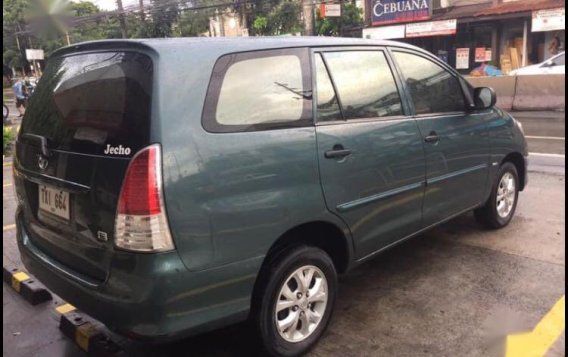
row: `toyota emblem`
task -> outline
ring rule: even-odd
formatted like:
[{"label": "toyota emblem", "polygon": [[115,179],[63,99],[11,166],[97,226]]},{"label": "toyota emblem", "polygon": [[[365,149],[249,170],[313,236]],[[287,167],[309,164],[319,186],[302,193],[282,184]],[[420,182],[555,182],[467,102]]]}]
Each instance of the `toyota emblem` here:
[{"label": "toyota emblem", "polygon": [[42,155],[38,155],[38,165],[41,170],[45,170],[48,166],[48,159]]}]

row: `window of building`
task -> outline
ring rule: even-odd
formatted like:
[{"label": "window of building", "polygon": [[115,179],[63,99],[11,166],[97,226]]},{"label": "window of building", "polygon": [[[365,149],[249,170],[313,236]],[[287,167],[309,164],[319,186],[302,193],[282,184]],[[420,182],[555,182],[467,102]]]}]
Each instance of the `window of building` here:
[{"label": "window of building", "polygon": [[315,58],[316,70],[317,92],[317,122],[327,121],[342,120],[342,117],[338,101],[333,86],[326,68],[320,54],[317,54]]},{"label": "window of building", "polygon": [[394,52],[394,56],[401,70],[404,77],[414,105],[416,114],[425,114],[464,111],[465,107],[464,97],[458,80],[455,76],[437,64],[430,60],[420,56],[403,52]]},{"label": "window of building", "polygon": [[345,119],[356,119],[395,116],[403,114],[402,105],[393,74],[382,51],[346,51],[344,52],[326,52],[324,55],[337,91]]},{"label": "window of building", "polygon": [[311,89],[307,66],[307,50],[286,50],[251,52],[228,55],[223,57],[217,61],[213,74],[205,105],[203,125],[206,129],[213,132],[227,132],[261,130],[299,126],[304,126],[309,122],[311,103]]}]

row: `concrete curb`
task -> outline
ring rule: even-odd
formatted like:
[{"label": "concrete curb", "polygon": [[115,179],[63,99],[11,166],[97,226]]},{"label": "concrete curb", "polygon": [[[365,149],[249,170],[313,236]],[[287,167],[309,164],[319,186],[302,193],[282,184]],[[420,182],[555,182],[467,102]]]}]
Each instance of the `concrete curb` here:
[{"label": "concrete curb", "polygon": [[12,267],[3,267],[3,281],[8,284],[26,300],[33,305],[36,305],[52,299],[51,294],[38,282],[34,280],[24,272]]}]

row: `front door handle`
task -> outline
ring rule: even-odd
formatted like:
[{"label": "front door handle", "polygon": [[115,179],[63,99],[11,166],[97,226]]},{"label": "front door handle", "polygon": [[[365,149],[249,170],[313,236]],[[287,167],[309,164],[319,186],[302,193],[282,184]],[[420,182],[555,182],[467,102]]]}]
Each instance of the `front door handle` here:
[{"label": "front door handle", "polygon": [[347,156],[350,155],[352,151],[349,149],[345,149],[341,144],[337,144],[335,145],[334,145],[332,150],[326,151],[324,154],[325,158],[342,158]]},{"label": "front door handle", "polygon": [[425,137],[424,140],[427,143],[436,143],[439,141],[439,137],[435,131],[431,131],[428,136]]}]

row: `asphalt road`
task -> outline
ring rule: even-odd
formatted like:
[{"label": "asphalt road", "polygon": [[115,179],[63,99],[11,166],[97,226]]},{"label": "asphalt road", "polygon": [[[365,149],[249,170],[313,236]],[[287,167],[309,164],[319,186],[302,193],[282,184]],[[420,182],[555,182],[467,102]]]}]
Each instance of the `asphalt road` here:
[{"label": "asphalt road", "polygon": [[[477,226],[471,214],[467,214],[398,246],[340,278],[339,293],[334,317],[326,334],[309,356],[474,356],[501,355],[506,334],[519,331],[530,331],[565,293],[565,190],[564,157],[534,155],[531,159],[530,183],[525,192],[521,193],[517,214],[509,226],[499,231],[487,231]],[[58,330],[55,306],[62,303],[59,299],[33,307],[27,303],[8,286],[3,283],[3,355],[15,357],[26,356],[86,356]],[[257,340],[248,324],[240,324],[168,345],[148,346],[112,336],[131,356],[258,356]],[[15,241],[15,232],[13,228],[15,203],[9,161],[5,161],[3,189],[3,265],[21,267]],[[547,357],[565,356],[565,337],[563,333],[548,352]]]},{"label": "asphalt road", "polygon": [[513,112],[512,115],[522,123],[529,145],[529,151],[535,153],[560,154],[565,155],[565,112]]}]

